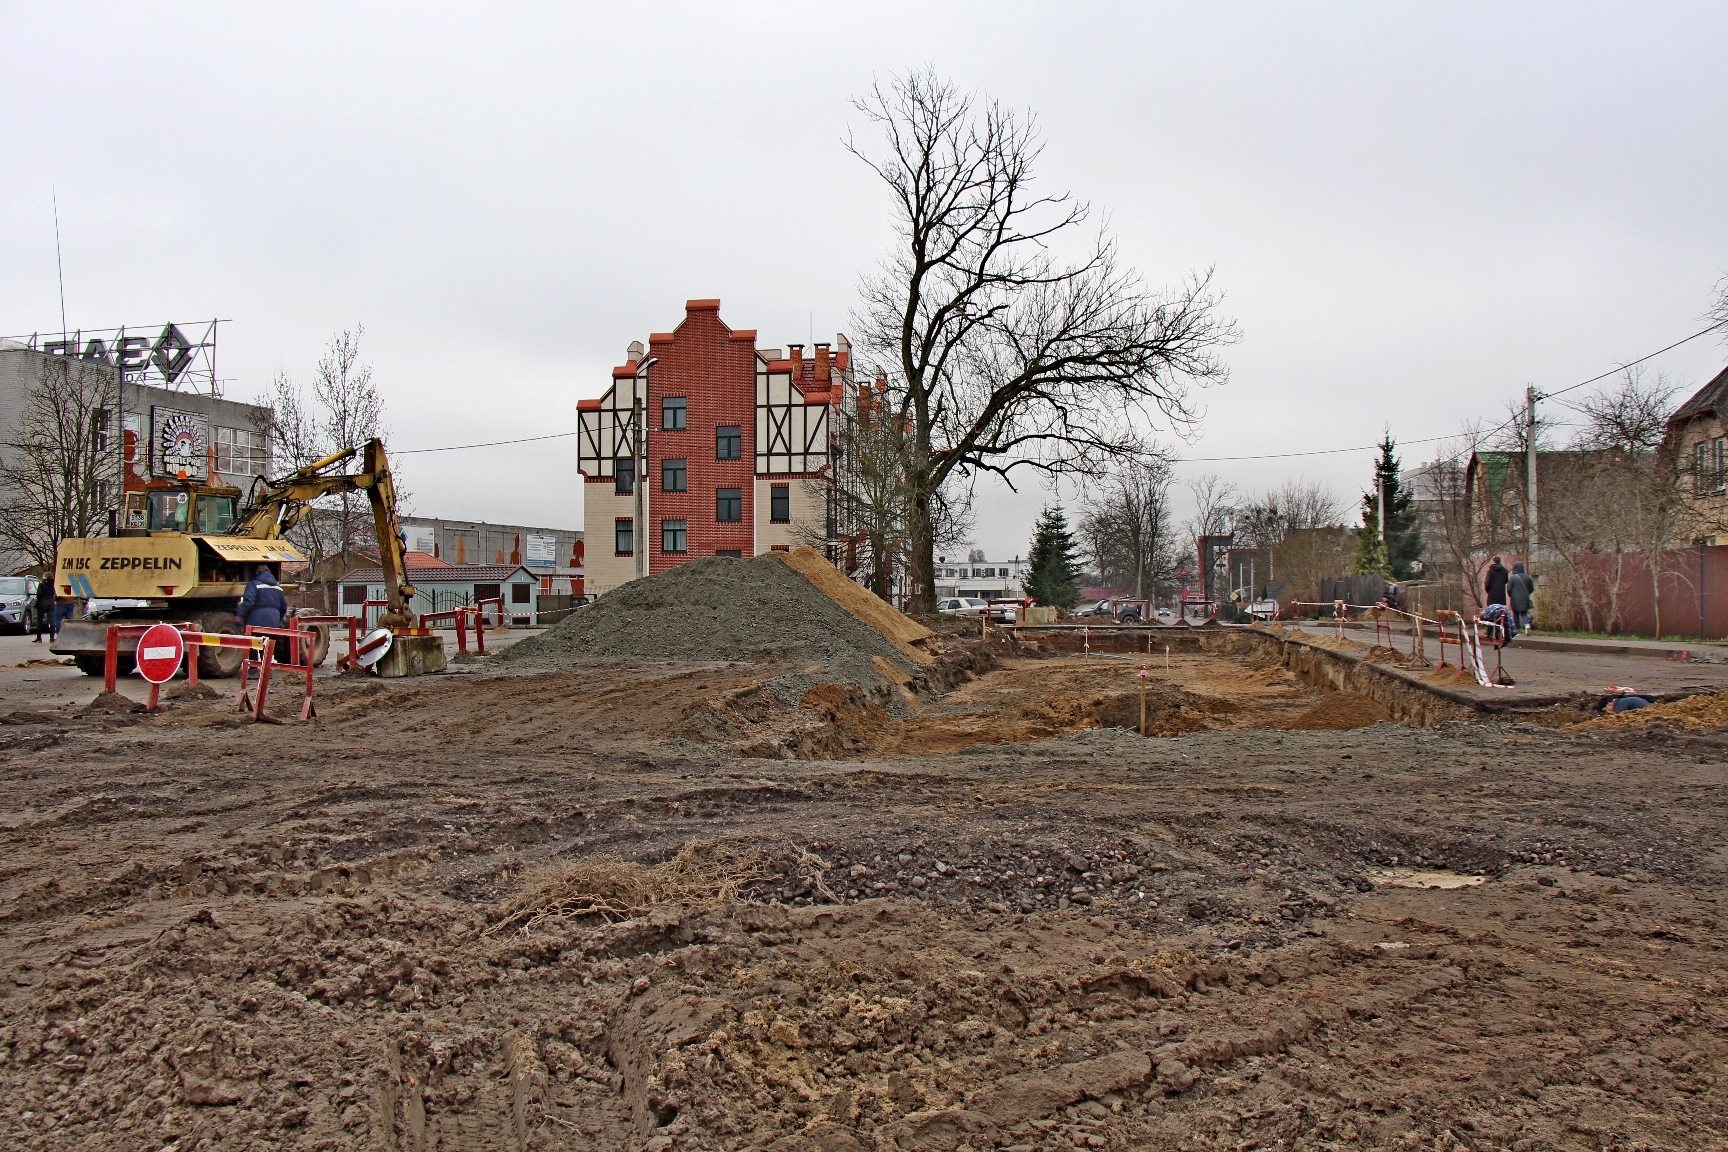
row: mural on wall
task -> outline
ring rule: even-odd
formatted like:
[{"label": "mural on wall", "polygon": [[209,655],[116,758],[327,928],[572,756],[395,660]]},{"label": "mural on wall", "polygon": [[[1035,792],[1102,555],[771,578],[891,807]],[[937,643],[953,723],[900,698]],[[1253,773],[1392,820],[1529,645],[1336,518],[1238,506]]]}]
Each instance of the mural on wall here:
[{"label": "mural on wall", "polygon": [[161,476],[199,480],[208,479],[208,450],[210,439],[210,423],[207,415],[182,411],[152,405],[153,445],[153,473]]}]

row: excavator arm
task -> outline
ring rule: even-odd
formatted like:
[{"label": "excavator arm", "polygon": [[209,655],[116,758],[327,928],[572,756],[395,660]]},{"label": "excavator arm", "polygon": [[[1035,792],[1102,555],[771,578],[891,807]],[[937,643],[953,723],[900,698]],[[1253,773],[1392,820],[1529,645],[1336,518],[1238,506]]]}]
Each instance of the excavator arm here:
[{"label": "excavator arm", "polygon": [[[352,447],[305,466],[282,478],[257,481],[231,534],[258,539],[280,539],[309,513],[314,502],[323,496],[364,490],[370,502],[389,607],[380,621],[389,626],[405,626],[413,621],[409,606],[415,591],[406,580],[406,545],[397,519],[396,496],[382,441],[372,437],[359,447]],[[360,457],[360,471],[349,472],[346,467],[356,456]]]}]

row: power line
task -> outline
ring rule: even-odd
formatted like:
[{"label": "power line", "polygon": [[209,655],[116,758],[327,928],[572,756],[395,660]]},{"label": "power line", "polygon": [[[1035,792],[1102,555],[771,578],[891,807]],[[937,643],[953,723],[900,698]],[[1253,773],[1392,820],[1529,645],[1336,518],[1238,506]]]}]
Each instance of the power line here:
[{"label": "power line", "polygon": [[523,438],[430,448],[395,450],[392,455],[419,454],[518,444],[570,437],[577,435],[576,431]]},{"label": "power line", "polygon": [[[1603,380],[1724,327],[1722,323],[1716,323],[1656,351],[1591,378],[1548,393],[1538,393],[1538,399],[1549,399]],[[1379,448],[1379,443],[1368,445],[1331,449],[1256,455],[1205,457],[1182,457],[1180,462],[1231,462],[1280,459],[1369,451]],[[1472,439],[1477,442],[1483,441],[1515,422],[1523,419],[1523,413],[1515,413],[1507,419],[1485,432],[1473,434]],[[1401,446],[1431,443],[1457,439],[1457,434],[1399,442]]]},{"label": "power line", "polygon": [[[1368,445],[1270,454],[1202,457],[1182,457],[1180,462],[1188,463],[1209,462],[1235,462],[1295,458],[1376,450],[1380,445],[1376,443]],[[1602,380],[1683,345],[1720,328],[1722,324],[1713,324],[1681,340],[1602,374],[1550,393],[1542,394],[1539,398],[1548,399]],[[572,437],[579,433],[573,431],[532,437],[429,448],[397,450],[393,455],[421,454],[520,444]],[[1399,442],[1404,446],[1433,443],[1454,439],[1452,435]],[[1515,415],[1476,438],[1481,439],[1492,435],[1522,416]]]}]

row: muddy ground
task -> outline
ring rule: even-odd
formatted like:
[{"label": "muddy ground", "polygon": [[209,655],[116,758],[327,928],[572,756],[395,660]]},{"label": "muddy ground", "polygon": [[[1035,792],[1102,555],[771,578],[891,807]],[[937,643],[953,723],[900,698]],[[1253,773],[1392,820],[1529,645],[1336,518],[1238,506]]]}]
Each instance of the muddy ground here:
[{"label": "muddy ground", "polygon": [[316,724],[240,725],[225,700],[184,700],[158,720],[121,711],[15,710],[0,725],[0,1141],[23,1148],[583,1149],[1542,1148],[1702,1148],[1728,1145],[1728,1033],[1719,903],[1728,874],[1723,733],[1652,725],[1561,728],[1495,722],[1304,731],[1291,725],[1333,701],[1262,661],[1179,655],[1149,693],[1177,734],[1151,738],[1089,726],[1138,715],[1137,663],[1000,656],[1001,666],[896,720],[859,694],[817,691],[798,709],[759,691],[781,667],[610,662],[567,673],[322,685]]}]

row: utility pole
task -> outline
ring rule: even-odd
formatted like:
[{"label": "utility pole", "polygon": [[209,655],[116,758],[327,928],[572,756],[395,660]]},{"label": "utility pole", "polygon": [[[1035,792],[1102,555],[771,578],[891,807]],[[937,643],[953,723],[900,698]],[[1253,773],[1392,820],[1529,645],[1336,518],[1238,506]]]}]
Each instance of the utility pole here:
[{"label": "utility pole", "polygon": [[1527,537],[1525,553],[1528,573],[1534,575],[1538,540],[1538,487],[1536,405],[1539,395],[1533,385],[1527,385],[1526,394],[1526,509],[1525,524]]}]

